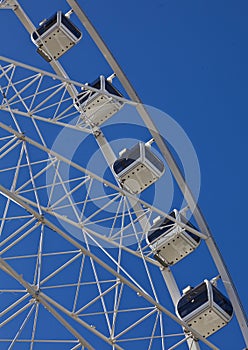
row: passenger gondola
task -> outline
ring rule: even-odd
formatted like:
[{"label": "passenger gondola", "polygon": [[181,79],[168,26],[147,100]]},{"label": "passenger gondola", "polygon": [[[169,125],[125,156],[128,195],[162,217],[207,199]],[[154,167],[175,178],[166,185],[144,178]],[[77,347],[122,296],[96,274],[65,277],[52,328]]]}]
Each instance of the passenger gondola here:
[{"label": "passenger gondola", "polygon": [[[156,218],[147,235],[147,242],[154,253],[154,258],[159,261],[162,265],[166,266],[175,264],[186,256],[191,253],[197,248],[200,243],[200,237],[192,233],[175,222],[168,218],[161,218]],[[196,227],[189,222],[178,210],[175,209],[168,215],[175,219],[179,222],[186,224],[190,227],[196,229]]]},{"label": "passenger gondola", "polygon": [[60,57],[66,52],[80,40],[82,36],[82,34],[79,30],[71,21],[68,17],[60,11],[57,12],[47,20],[44,20],[40,26],[31,34],[31,38],[35,45],[38,47],[37,52],[44,58],[48,61],[50,61],[53,59],[57,60]]},{"label": "passenger gondola", "polygon": [[119,97],[123,97],[121,93],[117,90],[109,80],[103,76],[101,76],[92,83],[87,85],[96,89],[99,89],[99,92],[100,93],[88,90],[84,90],[80,93],[79,93],[75,102],[75,106],[82,114],[82,119],[86,122],[96,126],[99,126],[105,122],[122,108],[123,103],[116,98],[105,94],[106,93]]},{"label": "passenger gondola", "polygon": [[204,279],[204,282],[194,288],[188,287],[178,302],[176,309],[177,316],[187,323],[191,327],[204,337],[207,337],[216,332],[227,324],[231,320],[233,313],[233,308],[231,303],[228,298],[221,293],[210,281]]},{"label": "passenger gondola", "polygon": [[163,163],[152,151],[149,146],[142,142],[140,142],[130,149],[124,149],[120,154],[120,158],[116,160],[113,166],[113,170],[123,187],[132,193],[137,194],[141,192],[147,188],[159,179],[163,175],[165,168]]}]

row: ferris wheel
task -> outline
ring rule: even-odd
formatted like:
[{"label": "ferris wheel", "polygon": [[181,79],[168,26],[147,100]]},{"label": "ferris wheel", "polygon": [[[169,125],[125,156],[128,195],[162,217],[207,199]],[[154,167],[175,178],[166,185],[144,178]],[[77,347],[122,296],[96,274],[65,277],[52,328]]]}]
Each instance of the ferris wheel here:
[{"label": "ferris wheel", "polygon": [[[37,55],[53,69],[54,73],[5,57],[0,57],[0,96],[1,100],[0,141],[1,164],[0,169],[1,220],[0,227],[0,301],[0,345],[1,349],[155,349],[222,349],[224,337],[235,348],[232,332],[238,329],[239,343],[248,348],[247,319],[229,272],[197,203],[199,168],[192,145],[179,126],[166,114],[143,104],[118,63],[76,0],[67,0],[68,12],[58,11],[35,26],[17,0],[1,0],[0,7],[7,17],[12,10],[29,33]],[[75,45],[80,46],[86,31],[109,65],[109,74],[105,76],[101,72],[90,81],[82,83],[69,78],[59,59],[65,54],[69,56]],[[183,140],[183,147],[177,147],[176,139]],[[184,163],[184,154],[190,155],[190,162]],[[202,270],[195,271],[196,264],[202,264]],[[192,179],[192,161],[194,166]]]}]

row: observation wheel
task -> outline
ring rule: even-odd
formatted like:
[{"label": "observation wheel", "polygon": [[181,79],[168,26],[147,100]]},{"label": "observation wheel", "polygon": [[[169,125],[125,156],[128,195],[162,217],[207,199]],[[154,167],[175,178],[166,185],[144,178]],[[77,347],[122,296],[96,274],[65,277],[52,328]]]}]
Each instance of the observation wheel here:
[{"label": "observation wheel", "polygon": [[[222,349],[224,339],[234,346],[248,347],[248,337],[246,316],[227,268],[197,203],[200,175],[196,154],[187,136],[179,125],[165,113],[143,104],[118,63],[76,0],[61,1],[64,11],[57,9],[39,24],[34,25],[17,0],[0,1],[1,16],[10,16],[11,10],[30,35],[29,43],[34,49],[33,54],[46,70],[6,57],[0,56],[0,194],[1,198],[0,247],[0,305],[0,349],[60,349],[164,349]],[[92,40],[108,64],[108,73],[104,75],[100,70],[87,81],[71,80],[61,62],[75,50],[81,51],[86,34]],[[191,160],[185,162],[186,153]],[[238,336],[233,340],[232,331]],[[196,268],[200,262],[203,269]]]}]

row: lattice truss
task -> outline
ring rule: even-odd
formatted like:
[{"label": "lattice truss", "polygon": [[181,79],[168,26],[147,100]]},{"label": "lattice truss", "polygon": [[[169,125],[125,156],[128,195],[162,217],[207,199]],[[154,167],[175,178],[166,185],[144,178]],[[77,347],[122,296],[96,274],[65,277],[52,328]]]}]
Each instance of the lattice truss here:
[{"label": "lattice truss", "polygon": [[[67,91],[71,88],[71,83],[67,79],[61,80],[56,80],[52,74],[49,76],[42,73],[35,69],[31,72],[24,69],[17,69],[16,64],[2,64],[0,77],[3,84],[1,86],[1,93],[2,97],[1,110],[8,111],[11,109],[12,113],[16,113],[23,116],[31,117],[36,120],[43,121],[47,123],[56,123],[56,125],[78,128],[86,132],[90,132],[91,128],[87,122],[87,116],[82,109],[81,114],[79,114],[75,107],[77,102],[76,98],[77,90],[72,90],[76,96],[74,101]],[[79,93],[82,86],[89,91],[88,97],[90,97],[92,92],[97,90],[88,86],[73,82],[78,87]],[[112,98],[107,96],[106,103]]]},{"label": "lattice truss", "polygon": [[[1,212],[0,233],[0,296],[1,300],[0,321],[3,347],[10,349],[17,345],[17,349],[75,349],[84,348],[112,349],[128,348],[131,341],[147,349],[164,349],[184,341],[184,335],[174,316],[163,305],[170,304],[166,286],[161,294],[158,285],[164,284],[159,269],[159,265],[153,258],[145,240],[144,225],[149,226],[155,209],[140,203],[139,210],[134,211],[131,201],[122,190],[89,172],[77,163],[66,159],[50,149],[45,136],[50,135],[51,141],[56,134],[54,127],[69,127],[89,133],[92,129],[83,122],[68,91],[68,82],[57,80],[40,72],[31,71],[11,63],[1,62],[0,79],[1,104],[0,137],[0,191],[1,195],[0,208]],[[105,195],[98,195],[98,186],[106,189]],[[69,179],[64,175],[67,167],[71,170]]]}]

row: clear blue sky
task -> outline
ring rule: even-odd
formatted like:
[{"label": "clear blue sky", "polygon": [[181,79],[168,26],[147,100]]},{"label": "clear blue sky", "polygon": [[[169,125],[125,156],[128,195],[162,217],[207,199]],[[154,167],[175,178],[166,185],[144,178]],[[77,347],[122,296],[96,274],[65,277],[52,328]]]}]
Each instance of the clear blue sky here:
[{"label": "clear blue sky", "polygon": [[[133,1],[117,2],[113,0],[101,1],[79,1],[123,68],[144,103],[158,108],[167,113],[181,125],[191,139],[197,153],[201,169],[202,178],[199,204],[206,218],[229,269],[245,308],[248,313],[247,287],[246,278],[248,237],[245,222],[247,214],[247,130],[248,50],[247,46],[248,28],[247,24],[248,2],[244,0],[187,0],[175,0]],[[47,70],[51,70],[48,64],[35,54],[34,47],[25,31],[13,13],[6,11],[0,11],[1,45],[0,54]],[[100,74],[109,74],[110,70],[92,44],[85,32],[84,38],[74,49],[63,57],[61,61],[71,78],[82,82],[91,81]],[[58,9],[66,11],[69,9],[66,1],[59,0],[38,2],[24,0],[19,1],[36,25]],[[235,349],[229,340],[221,339],[221,350],[240,350],[243,344],[241,339]]]}]

